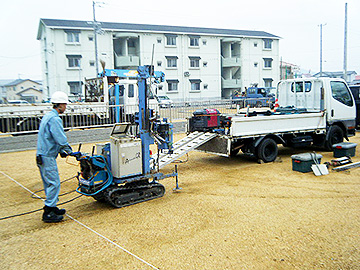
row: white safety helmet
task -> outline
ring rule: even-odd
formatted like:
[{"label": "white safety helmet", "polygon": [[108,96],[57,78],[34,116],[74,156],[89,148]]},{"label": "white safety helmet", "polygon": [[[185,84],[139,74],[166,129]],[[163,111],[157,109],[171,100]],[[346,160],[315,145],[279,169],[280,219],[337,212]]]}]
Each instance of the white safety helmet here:
[{"label": "white safety helmet", "polygon": [[69,103],[67,94],[61,91],[58,91],[54,92],[54,93],[51,98],[51,103],[56,104],[60,104],[67,103],[65,104]]}]

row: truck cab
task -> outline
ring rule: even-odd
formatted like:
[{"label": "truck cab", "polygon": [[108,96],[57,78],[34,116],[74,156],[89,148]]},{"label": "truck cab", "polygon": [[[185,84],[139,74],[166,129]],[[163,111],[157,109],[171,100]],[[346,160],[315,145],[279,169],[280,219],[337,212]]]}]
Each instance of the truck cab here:
[{"label": "truck cab", "polygon": [[327,78],[302,78],[280,81],[277,88],[277,97],[280,108],[291,108],[291,107],[299,109],[303,108],[309,112],[316,111],[323,111],[326,115],[327,127],[332,130],[337,129],[340,136],[344,136],[346,138],[355,134],[355,125],[356,111],[354,98],[348,86],[344,80],[339,78]]},{"label": "truck cab", "polygon": [[350,85],[350,89],[354,98],[356,106],[356,126],[359,127],[360,127],[360,85]]}]

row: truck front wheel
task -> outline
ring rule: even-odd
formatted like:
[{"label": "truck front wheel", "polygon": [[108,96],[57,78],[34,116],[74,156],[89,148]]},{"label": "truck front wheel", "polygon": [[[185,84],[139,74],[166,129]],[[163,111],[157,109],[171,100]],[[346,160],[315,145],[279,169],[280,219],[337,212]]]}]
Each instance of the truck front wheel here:
[{"label": "truck front wheel", "polygon": [[262,140],[258,146],[256,150],[257,157],[262,160],[266,163],[271,162],[275,160],[278,154],[278,148],[277,144],[274,140],[270,138],[265,138],[267,139]]},{"label": "truck front wheel", "polygon": [[325,143],[325,149],[331,151],[332,149],[332,145],[343,142],[344,136],[343,130],[338,125],[334,125],[329,128],[327,139],[328,138],[326,142]]}]

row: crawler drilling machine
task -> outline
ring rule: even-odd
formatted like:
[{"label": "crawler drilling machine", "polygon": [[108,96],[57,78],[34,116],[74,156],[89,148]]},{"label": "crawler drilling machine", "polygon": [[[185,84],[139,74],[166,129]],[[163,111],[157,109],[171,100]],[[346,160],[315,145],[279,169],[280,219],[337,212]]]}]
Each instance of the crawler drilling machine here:
[{"label": "crawler drilling machine", "polygon": [[171,154],[173,139],[172,124],[165,119],[160,119],[155,112],[148,107],[148,97],[150,89],[150,83],[158,83],[164,81],[164,73],[160,72],[154,72],[153,66],[139,66],[138,71],[123,71],[123,73],[132,74],[131,76],[136,77],[139,91],[139,111],[135,113],[135,123],[118,123],[114,125],[110,137],[110,142],[103,145],[97,149],[96,154],[88,154],[80,152],[80,146],[78,151],[72,153],[80,163],[80,171],[77,176],[78,180],[78,185],[77,192],[87,196],[90,196],[99,201],[107,202],[118,208],[142,202],[163,196],[165,192],[165,187],[157,181],[165,178],[178,176],[177,167],[172,173],[164,174],[159,171],[156,158],[152,158],[150,150],[150,145],[156,143],[158,150]]}]

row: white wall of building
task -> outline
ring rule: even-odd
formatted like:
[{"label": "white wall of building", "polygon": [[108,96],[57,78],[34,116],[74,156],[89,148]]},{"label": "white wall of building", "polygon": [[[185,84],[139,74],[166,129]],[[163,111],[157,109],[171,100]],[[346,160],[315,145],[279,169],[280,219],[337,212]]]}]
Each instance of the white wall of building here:
[{"label": "white wall of building", "polygon": [[[275,88],[280,77],[279,62],[279,40],[273,40],[271,49],[264,49],[263,39],[259,38],[243,38],[242,41],[242,83],[243,87],[248,87],[257,83],[259,87],[265,87],[264,78],[273,78],[272,86]],[[273,59],[271,68],[264,67],[264,58],[269,58]]]},{"label": "white wall of building", "polygon": [[[176,38],[176,46],[166,46],[166,36],[163,34],[140,34],[141,54],[141,65],[151,64],[152,58],[152,49],[154,43],[154,55],[153,62],[155,70],[164,71],[166,80],[178,80],[178,91],[169,91],[166,82],[159,94],[163,94],[174,100],[190,100],[213,99],[221,99],[221,64],[219,55],[220,47],[220,37],[200,36],[199,41],[199,46],[194,48],[190,46],[189,35],[185,34],[178,34]],[[173,56],[177,57],[177,67],[167,67],[167,56]],[[192,91],[190,80],[201,80],[199,91]],[[199,63],[199,67],[190,67],[190,60],[189,56],[194,57],[200,57]]]},{"label": "white wall of building", "polygon": [[[84,77],[96,77],[95,52],[94,35],[93,30],[80,30],[79,42],[71,43],[67,42],[66,38],[66,34],[63,29],[51,29],[46,27],[41,38],[42,65],[44,86],[44,95],[52,96],[50,95],[56,91],[62,91],[70,95],[70,87],[68,82],[75,82],[84,81]],[[98,36],[98,59],[106,62],[106,68],[113,68],[114,58],[113,60],[112,37],[112,32],[106,32],[103,34]],[[67,55],[81,55],[80,67],[69,67]],[[99,72],[101,72],[102,68],[99,61]]]}]

